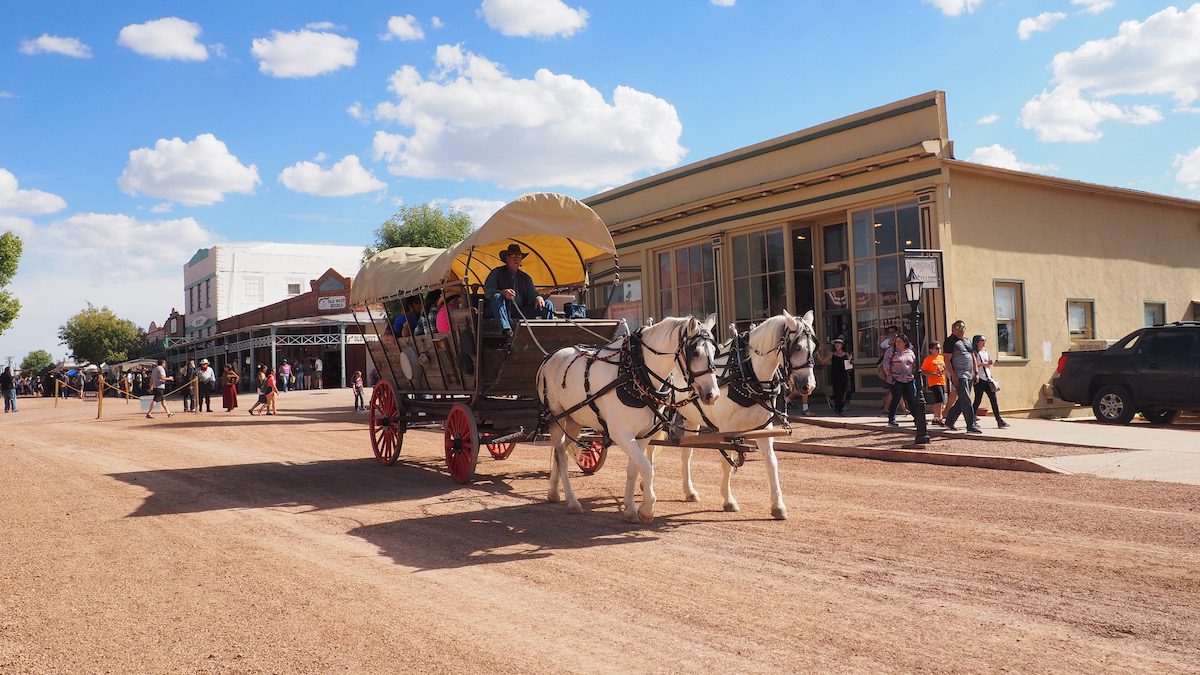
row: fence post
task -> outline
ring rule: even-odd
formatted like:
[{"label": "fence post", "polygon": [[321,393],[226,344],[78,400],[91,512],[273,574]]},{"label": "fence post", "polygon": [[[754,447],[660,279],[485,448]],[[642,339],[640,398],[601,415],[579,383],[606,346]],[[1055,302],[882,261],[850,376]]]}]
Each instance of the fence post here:
[{"label": "fence post", "polygon": [[97,419],[100,419],[102,415],[104,398],[104,391],[105,381],[102,373],[98,373],[98,385],[97,390],[98,398]]},{"label": "fence post", "polygon": [[54,379],[55,384],[54,391],[54,401],[55,399],[54,407],[57,408],[58,406],[58,401],[60,393],[60,381],[56,376]]}]

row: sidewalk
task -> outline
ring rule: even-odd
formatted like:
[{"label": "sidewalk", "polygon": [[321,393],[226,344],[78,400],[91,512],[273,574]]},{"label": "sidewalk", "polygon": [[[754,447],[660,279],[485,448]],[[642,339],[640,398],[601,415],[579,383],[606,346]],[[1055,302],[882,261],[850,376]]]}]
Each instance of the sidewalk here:
[{"label": "sidewalk", "polygon": [[[1151,426],[1145,423],[1122,426],[1106,425],[1084,419],[1052,420],[1008,417],[1009,429],[996,429],[990,417],[983,421],[984,434],[966,434],[960,419],[958,433],[933,425],[927,427],[934,441],[923,448],[912,450],[881,450],[873,448],[811,448],[804,444],[784,442],[779,445],[796,450],[901,461],[921,461],[940,464],[1092,475],[1111,478],[1161,481],[1200,485],[1200,429]],[[794,417],[797,422],[839,428],[914,433],[914,425],[909,415],[900,416],[901,428],[888,427],[886,416],[878,412],[877,403],[870,401],[857,402],[844,416],[836,416],[821,400],[814,397],[809,416]],[[1025,458],[1003,458],[1011,461],[998,463],[996,457],[965,455],[938,451],[938,438],[968,438],[975,441],[1019,442],[1028,446]],[[1040,455],[1037,445],[1055,446],[1054,451]],[[1063,447],[1079,449],[1064,455]]]}]

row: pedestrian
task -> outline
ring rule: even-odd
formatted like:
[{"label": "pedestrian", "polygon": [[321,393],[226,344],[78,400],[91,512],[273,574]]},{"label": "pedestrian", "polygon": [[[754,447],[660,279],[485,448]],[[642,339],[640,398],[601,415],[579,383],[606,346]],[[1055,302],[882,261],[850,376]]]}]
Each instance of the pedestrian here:
[{"label": "pedestrian", "polygon": [[[879,343],[880,358],[876,365],[881,370],[885,368],[885,360],[889,359],[888,352],[892,346],[894,338],[898,333],[898,327],[895,325],[888,325],[885,330],[886,335],[883,340]],[[881,412],[886,412],[891,408],[892,394],[891,387],[885,387],[885,391],[881,403]]]},{"label": "pedestrian", "polygon": [[353,386],[355,411],[366,410],[364,402],[364,385],[361,371],[356,370],[353,375],[352,386]]},{"label": "pedestrian", "polygon": [[156,366],[152,370],[150,374],[150,385],[153,395],[153,399],[149,410],[145,416],[149,419],[153,419],[154,403],[158,403],[162,411],[167,413],[168,418],[174,415],[172,414],[167,407],[165,402],[167,382],[174,381],[174,377],[167,375],[165,359],[159,359]]},{"label": "pedestrian", "polygon": [[269,411],[269,401],[267,396],[269,391],[266,372],[266,365],[259,366],[258,373],[256,377],[258,398],[255,404],[250,408],[249,413],[254,416],[260,408],[265,411]]},{"label": "pedestrian", "polygon": [[307,366],[305,367],[304,374],[304,389],[309,390],[313,389],[312,380],[312,375],[314,368],[314,361],[312,357],[309,357]]},{"label": "pedestrian", "polygon": [[314,371],[313,376],[314,388],[319,389],[323,389],[323,363],[320,357],[318,355],[313,362]]},{"label": "pedestrian", "polygon": [[267,398],[267,415],[277,415],[277,406],[278,384],[276,372],[273,368],[268,368],[266,380]]},{"label": "pedestrian", "polygon": [[918,367],[917,358],[906,335],[897,333],[892,339],[891,345],[888,351],[890,355],[885,363],[886,379],[892,394],[888,413],[888,425],[894,427],[900,426],[896,420],[896,412],[902,400],[907,403],[909,410],[916,410],[917,394],[915,382]]},{"label": "pedestrian", "polygon": [[973,408],[977,411],[984,395],[988,397],[993,415],[997,423],[997,428],[1006,428],[1010,425],[1002,419],[998,403],[997,394],[999,387],[998,381],[992,375],[991,368],[994,364],[987,350],[987,339],[981,335],[975,335],[972,339],[972,349],[975,371]]},{"label": "pedestrian", "polygon": [[287,359],[283,359],[278,371],[279,374],[278,381],[279,390],[283,393],[287,393],[289,391],[292,368]]},{"label": "pedestrian", "polygon": [[196,403],[195,413],[204,408],[207,412],[212,412],[211,407],[211,396],[212,392],[216,387],[216,377],[215,370],[210,367],[210,362],[206,359],[202,359],[194,377],[198,378],[199,398]]},{"label": "pedestrian", "polygon": [[829,399],[830,404],[839,416],[844,416],[847,405],[854,391],[853,360],[852,355],[845,350],[845,338],[839,334],[828,346],[821,346],[815,355],[818,363],[829,367],[829,378],[832,389],[832,394]]},{"label": "pedestrian", "polygon": [[974,408],[971,405],[971,390],[974,379],[974,360],[970,345],[965,338],[965,322],[957,319],[952,325],[951,333],[942,344],[948,378],[953,385],[957,396],[953,405],[947,414],[945,427],[951,431],[957,431],[954,425],[960,415],[965,419],[967,432],[979,434],[983,431],[978,427]]},{"label": "pedestrian", "polygon": [[189,360],[186,365],[181,366],[178,371],[179,381],[186,384],[182,391],[183,401],[183,412],[198,412],[196,409],[196,402],[194,398],[193,381],[196,376],[196,364],[194,360]]},{"label": "pedestrian", "polygon": [[933,407],[933,423],[939,425],[945,425],[944,408],[946,402],[945,361],[941,351],[941,345],[932,341],[928,346],[929,355],[925,357],[921,369],[925,376],[930,389]]},{"label": "pedestrian", "polygon": [[226,412],[230,412],[237,407],[237,389],[240,377],[231,365],[225,363],[221,380],[222,388],[222,402]]},{"label": "pedestrian", "polygon": [[0,375],[0,392],[4,396],[5,413],[13,412],[17,412],[17,403],[15,379],[12,372],[11,366],[7,366]]},{"label": "pedestrian", "polygon": [[503,264],[491,270],[484,283],[487,302],[485,316],[494,319],[500,324],[504,338],[511,338],[513,322],[519,319],[546,319],[553,318],[553,303],[545,299],[534,284],[532,278],[520,269],[523,259],[527,254],[522,251],[519,244],[512,244],[500,255]]}]

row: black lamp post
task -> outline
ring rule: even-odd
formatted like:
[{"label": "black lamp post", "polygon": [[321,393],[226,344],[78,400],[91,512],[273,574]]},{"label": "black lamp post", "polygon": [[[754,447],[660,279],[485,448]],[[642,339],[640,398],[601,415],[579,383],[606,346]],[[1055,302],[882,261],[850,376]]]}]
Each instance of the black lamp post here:
[{"label": "black lamp post", "polygon": [[922,361],[925,347],[923,337],[921,333],[921,321],[920,304],[923,281],[917,277],[916,270],[910,269],[904,284],[905,296],[910,305],[911,321],[915,337],[915,352],[917,365],[916,381],[916,393],[917,409],[912,411],[916,428],[915,445],[924,445],[930,443],[931,439],[928,433],[925,412],[925,402],[924,393],[925,380],[924,375],[920,368]]}]

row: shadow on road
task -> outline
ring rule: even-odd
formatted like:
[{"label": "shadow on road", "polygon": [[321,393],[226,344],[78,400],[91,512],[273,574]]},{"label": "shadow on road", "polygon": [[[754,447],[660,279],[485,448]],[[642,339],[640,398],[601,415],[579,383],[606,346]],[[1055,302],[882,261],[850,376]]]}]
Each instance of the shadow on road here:
[{"label": "shadow on road", "polygon": [[489,494],[512,493],[510,482],[521,475],[478,476],[469,486],[459,486],[452,482],[441,463],[403,460],[392,467],[380,466],[371,458],[303,463],[263,463],[108,474],[114,479],[147,489],[151,493],[129,517],[192,513],[216,510],[306,506],[320,510],[434,497],[462,489]]},{"label": "shadow on road", "polygon": [[581,515],[566,514],[562,504],[552,504],[542,501],[363,526],[347,532],[373,544],[396,563],[422,571],[521,561],[549,557],[557,551],[610,545],[649,542],[659,538],[655,531],[621,522],[608,506],[609,499],[602,499],[604,506],[586,499],[582,501],[589,512]]}]

